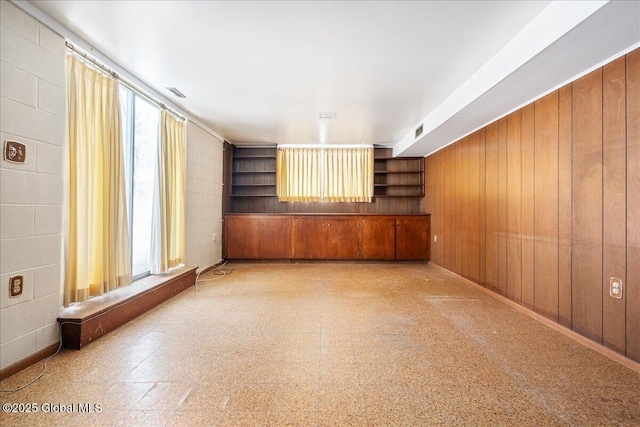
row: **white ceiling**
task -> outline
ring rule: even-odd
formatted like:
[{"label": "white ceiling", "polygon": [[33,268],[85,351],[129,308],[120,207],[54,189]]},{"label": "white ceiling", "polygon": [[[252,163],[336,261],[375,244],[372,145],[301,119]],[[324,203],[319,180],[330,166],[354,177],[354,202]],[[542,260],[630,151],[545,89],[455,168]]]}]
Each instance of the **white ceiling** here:
[{"label": "white ceiling", "polygon": [[[563,17],[544,1],[458,1],[268,2],[155,1],[63,1],[45,0],[31,3],[191,115],[229,141],[237,144],[266,143],[380,144],[401,146],[398,151],[424,155],[483,124],[476,121],[461,123],[455,131],[421,148],[419,142],[407,137],[422,120],[427,120],[426,138],[503,80],[477,85],[477,75],[506,54],[512,40],[522,39],[528,27],[540,27],[533,35],[550,33],[548,16]],[[607,2],[571,2],[589,4],[578,18],[519,63],[504,59],[500,70],[514,72],[574,28]],[[478,94],[449,108],[456,91],[474,92]],[[489,114],[492,119],[516,107],[507,102]],[[175,98],[166,89],[170,85],[187,95],[186,99]],[[334,120],[318,119],[321,110],[338,113]],[[428,118],[444,109],[444,117],[430,125]],[[520,42],[530,46],[532,35]]]}]

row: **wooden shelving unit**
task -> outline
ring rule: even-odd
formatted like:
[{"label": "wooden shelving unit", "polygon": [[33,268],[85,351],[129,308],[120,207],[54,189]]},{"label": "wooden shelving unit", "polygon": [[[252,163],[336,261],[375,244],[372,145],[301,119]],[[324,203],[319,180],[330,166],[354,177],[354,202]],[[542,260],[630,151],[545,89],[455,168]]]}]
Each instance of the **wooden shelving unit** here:
[{"label": "wooden shelving unit", "polygon": [[238,147],[225,142],[224,161],[223,213],[355,213],[378,214],[415,214],[422,213],[422,199],[424,195],[424,157],[392,158],[392,149],[376,147],[374,166],[374,199],[371,203],[279,202],[276,193],[276,163],[277,147],[252,147],[248,146]]},{"label": "wooden shelving unit", "polygon": [[382,148],[376,148],[375,152],[374,173],[374,197],[378,198],[395,197],[424,197],[424,157],[392,157],[391,154],[392,149]]},{"label": "wooden shelving unit", "polygon": [[276,198],[276,147],[259,148],[255,147],[233,147],[232,165],[231,198],[272,197]]}]

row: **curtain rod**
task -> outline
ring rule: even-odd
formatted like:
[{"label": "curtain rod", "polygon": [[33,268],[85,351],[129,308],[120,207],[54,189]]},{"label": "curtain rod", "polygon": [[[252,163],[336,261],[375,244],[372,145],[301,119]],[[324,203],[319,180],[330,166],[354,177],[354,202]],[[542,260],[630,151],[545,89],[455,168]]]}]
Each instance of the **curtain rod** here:
[{"label": "curtain rod", "polygon": [[72,44],[66,40],[65,45],[70,51],[79,56],[90,63],[100,71],[109,75],[123,84],[123,85],[136,92],[154,104],[170,113],[180,120],[185,121],[186,118],[164,104],[159,102],[136,86],[122,78],[117,73],[86,53],[77,48]]}]

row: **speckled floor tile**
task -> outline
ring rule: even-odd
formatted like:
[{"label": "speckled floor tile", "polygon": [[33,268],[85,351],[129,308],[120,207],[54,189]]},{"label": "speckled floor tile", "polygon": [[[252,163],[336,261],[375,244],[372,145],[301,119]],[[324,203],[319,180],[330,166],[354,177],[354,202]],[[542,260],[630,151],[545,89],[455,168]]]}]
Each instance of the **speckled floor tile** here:
[{"label": "speckled floor tile", "polygon": [[316,426],[318,423],[318,413],[310,411],[299,411],[297,412],[270,412],[268,424],[269,427],[303,427]]},{"label": "speckled floor tile", "polygon": [[[101,413],[2,413],[1,425],[68,426],[160,425],[175,426],[416,426],[420,425],[561,426],[640,425],[640,375],[554,331],[544,325],[461,282],[447,272],[422,264],[372,264],[328,263],[266,264],[235,264],[233,273],[213,280],[210,273],[203,275],[198,291],[191,288],[79,351],[63,351],[52,360],[44,377],[23,391],[0,394],[1,403],[69,404],[74,403],[99,403]],[[40,373],[41,362],[1,382],[2,389],[20,386]]]},{"label": "speckled floor tile", "polygon": [[280,384],[273,397],[270,407],[270,411],[283,412],[297,412],[308,411],[317,412],[319,403],[319,389],[316,383],[289,383],[287,384]]},{"label": "speckled floor tile", "polygon": [[269,412],[241,411],[225,411],[222,418],[219,422],[218,426],[223,427],[263,427],[267,425],[269,418]]},{"label": "speckled floor tile", "polygon": [[226,408],[231,411],[250,411],[267,412],[271,407],[272,401],[279,387],[279,384],[241,384],[231,396]]},{"label": "speckled floor tile", "polygon": [[194,386],[178,408],[179,411],[224,411],[231,396],[236,389],[236,385],[220,384],[215,384],[201,383]]},{"label": "speckled floor tile", "polygon": [[73,427],[77,426],[90,427],[90,426],[103,427],[121,425],[119,423],[124,421],[128,416],[130,412],[129,410],[108,410],[103,409],[101,412],[87,413],[74,413],[67,421],[66,426]]},{"label": "speckled floor tile", "polygon": [[193,384],[183,383],[156,383],[134,407],[134,410],[153,411],[158,411],[177,410],[181,405],[193,387]]},{"label": "speckled floor tile", "polygon": [[118,426],[130,427],[141,426],[166,426],[174,415],[175,411],[157,410],[131,410],[124,419],[117,423]]},{"label": "speckled floor tile", "polygon": [[223,411],[215,411],[204,409],[203,410],[185,411],[180,411],[176,412],[166,425],[173,427],[213,427],[219,425],[223,416]]}]

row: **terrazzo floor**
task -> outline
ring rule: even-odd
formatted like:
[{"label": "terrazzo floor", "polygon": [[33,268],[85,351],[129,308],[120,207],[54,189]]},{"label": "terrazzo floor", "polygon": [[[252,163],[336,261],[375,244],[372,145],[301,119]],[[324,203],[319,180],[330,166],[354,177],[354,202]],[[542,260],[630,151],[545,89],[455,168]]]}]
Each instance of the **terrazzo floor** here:
[{"label": "terrazzo floor", "polygon": [[[0,394],[3,403],[33,403],[42,410],[34,414],[0,413],[2,426],[20,425],[63,426],[225,426],[408,425],[565,426],[640,425],[640,375],[585,347],[466,284],[444,271],[425,264],[236,264],[227,276],[202,275],[198,291],[192,288],[79,351],[64,351],[51,360],[44,378],[21,392]],[[22,384],[40,372],[40,363],[0,383],[3,390]],[[101,412],[79,413],[78,404],[99,405]],[[58,409],[72,405],[73,412],[41,412]]]}]

